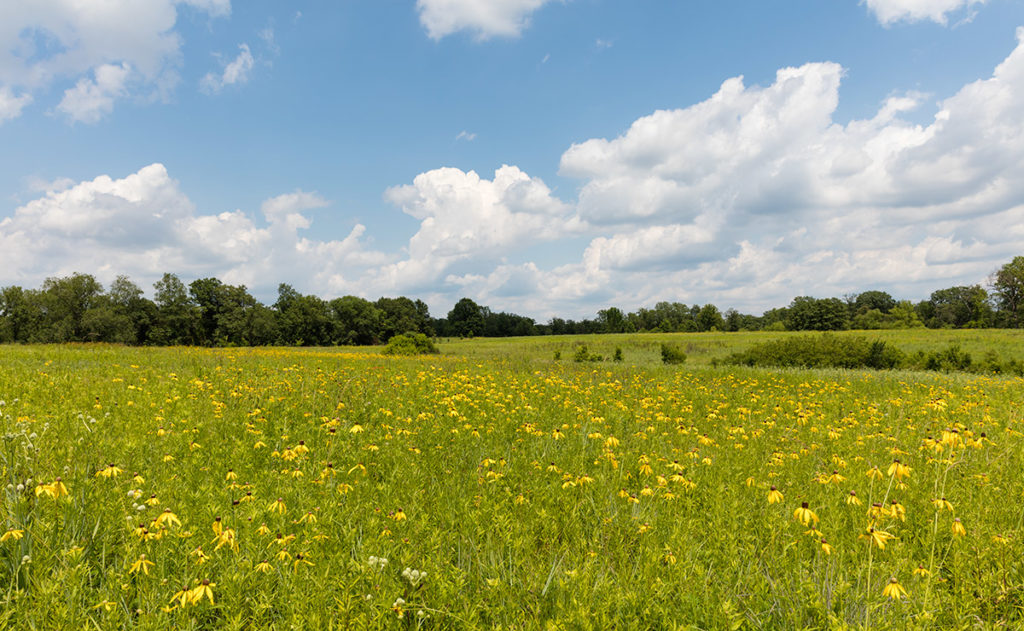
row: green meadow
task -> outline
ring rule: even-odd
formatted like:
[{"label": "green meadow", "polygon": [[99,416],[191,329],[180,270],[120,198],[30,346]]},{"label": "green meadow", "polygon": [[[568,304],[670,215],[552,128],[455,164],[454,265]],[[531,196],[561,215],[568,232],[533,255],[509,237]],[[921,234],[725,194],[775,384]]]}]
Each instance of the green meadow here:
[{"label": "green meadow", "polygon": [[[0,628],[17,629],[843,629],[1018,628],[1024,623],[1024,378],[980,373],[750,368],[720,365],[725,356],[788,333],[703,333],[441,340],[439,356],[385,357],[378,348],[258,349],[142,348],[85,345],[0,347],[0,466],[4,487],[0,509]],[[1024,360],[1024,334],[1018,331],[914,331],[863,332],[910,353],[956,345],[971,355]],[[685,351],[685,364],[662,364],[662,342]],[[581,344],[602,361],[573,361]]]}]

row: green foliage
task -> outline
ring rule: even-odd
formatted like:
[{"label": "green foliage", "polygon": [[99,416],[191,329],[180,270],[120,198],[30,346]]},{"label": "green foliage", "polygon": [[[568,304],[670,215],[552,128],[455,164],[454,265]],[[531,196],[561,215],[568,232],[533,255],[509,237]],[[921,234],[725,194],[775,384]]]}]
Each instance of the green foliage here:
[{"label": "green foliage", "polygon": [[943,372],[963,372],[989,374],[1003,374],[1024,376],[1024,362],[1018,359],[1005,360],[994,350],[990,349],[985,352],[981,361],[975,361],[971,354],[963,350],[960,345],[954,343],[942,350],[919,351],[910,357],[907,363],[908,367],[924,370]]},{"label": "green foliage", "polygon": [[597,320],[601,327],[602,332],[607,333],[621,333],[625,331],[626,320],[622,310],[616,307],[612,307],[598,311],[598,315]]},{"label": "green foliage", "polygon": [[675,345],[663,342],[660,347],[661,357],[663,364],[675,365],[684,363],[686,361],[687,357],[686,353]]},{"label": "green foliage", "polygon": [[336,343],[338,326],[331,305],[315,295],[303,295],[286,284],[280,284],[279,289],[279,297],[274,307],[278,315],[278,343],[283,345],[302,346],[324,346]]},{"label": "green foliage", "polygon": [[855,296],[851,301],[851,310],[854,315],[864,313],[868,311],[876,310],[883,314],[887,314],[896,306],[897,302],[891,295],[883,291],[872,290],[863,292]]},{"label": "green foliage", "polygon": [[439,350],[433,342],[425,334],[413,332],[397,335],[392,337],[384,348],[383,353],[389,355],[396,355],[409,356],[429,354],[438,354]]},{"label": "green foliage", "polygon": [[994,351],[991,350],[986,352],[981,362],[976,364],[981,372],[996,374],[1004,374],[1020,376],[1024,376],[1024,361],[1014,359],[1008,360],[1004,360]]},{"label": "green foliage", "polygon": [[889,326],[884,328],[900,329],[923,328],[924,324],[910,301],[904,300],[899,302],[887,313]]},{"label": "green foliage", "polygon": [[161,279],[154,284],[154,300],[159,318],[159,322],[151,333],[152,342],[156,344],[195,344],[197,340],[197,307],[189,296],[186,286],[176,275],[165,273]]},{"label": "green foliage", "polygon": [[725,359],[723,363],[736,365],[814,368],[858,368],[891,369],[901,367],[905,360],[905,354],[895,347],[883,341],[853,336],[838,336],[826,333],[821,335],[806,335],[769,341],[754,346],[742,352],[732,354]]},{"label": "green foliage", "polygon": [[847,329],[849,325],[847,306],[837,298],[829,298],[821,299],[805,296],[794,298],[788,310],[787,328],[791,330],[835,331]]},{"label": "green foliage", "polygon": [[475,337],[484,333],[484,311],[479,305],[469,298],[461,298],[447,315],[449,329],[448,334],[463,337]]},{"label": "green foliage", "polygon": [[954,343],[942,349],[920,350],[912,354],[905,353],[889,342],[859,336],[826,334],[815,336],[801,336],[772,340],[757,344],[743,351],[733,353],[722,360],[723,364],[769,367],[872,369],[905,369],[944,372],[999,373],[1024,375],[1024,362],[1017,359],[1003,360],[995,350],[988,350],[981,362],[974,361],[970,353],[963,351],[959,345]]},{"label": "green foliage", "polygon": [[919,328],[925,326],[909,301],[900,301],[887,311],[883,311],[879,309],[870,309],[857,313],[851,321],[851,328],[861,330],[873,330]]},{"label": "green foliage", "polygon": [[[816,330],[820,331],[937,328],[955,329],[1000,327],[1019,328],[1024,322],[1024,257],[1017,257],[993,273],[990,296],[980,285],[951,287],[933,292],[929,299],[915,304],[896,300],[885,291],[871,290],[842,299],[799,296],[787,307],[767,310],[759,317],[729,309],[723,315],[716,306],[663,302],[628,313],[617,307],[601,308],[594,319],[570,320],[555,318],[540,326],[532,318],[504,312],[498,313],[463,297],[444,318],[433,319],[425,302],[404,297],[385,297],[372,302],[351,295],[328,302],[314,295],[303,295],[289,285],[281,284],[277,302],[270,308],[255,299],[244,285],[232,286],[212,277],[196,279],[186,286],[175,274],[165,274],[154,286],[153,300],[145,297],[141,289],[124,276],[117,277],[105,294],[102,285],[88,273],[48,279],[39,290],[0,287],[0,343],[51,342],[107,342],[144,345],[250,346],[271,344],[316,346],[378,344],[407,331],[431,336],[488,337],[610,333]],[[933,365],[947,365],[948,359],[934,358]]]},{"label": "green foliage", "polygon": [[931,306],[931,316],[927,323],[929,327],[938,328],[944,327],[965,328],[982,328],[993,325],[994,315],[988,300],[988,293],[979,285],[972,286],[959,286],[935,291],[931,295],[929,302]]},{"label": "green foliage", "polygon": [[617,346],[614,352],[613,361],[617,362],[621,362],[624,360],[622,348]]},{"label": "green foliage", "polygon": [[428,306],[421,300],[412,300],[407,297],[401,296],[397,298],[380,298],[374,305],[382,312],[381,331],[381,339],[388,340],[393,336],[409,332],[417,332],[426,335],[433,335],[434,331],[431,325]]},{"label": "green foliage", "polygon": [[699,331],[714,331],[723,330],[726,326],[724,318],[717,307],[712,304],[705,304],[697,313],[695,320],[697,327]]},{"label": "green foliage", "polygon": [[379,342],[384,313],[371,302],[362,298],[350,295],[331,300],[329,304],[333,312],[333,316],[336,324],[336,341],[341,344],[354,345],[371,345]]},{"label": "green foliage", "polygon": [[586,345],[578,345],[574,353],[574,362],[580,363],[585,362],[599,362],[604,360],[603,356],[599,354],[591,353]]},{"label": "green foliage", "polygon": [[1016,328],[1021,327],[1024,322],[1024,256],[1019,256],[1003,266],[993,275],[992,284],[996,300],[1002,312],[1002,318],[1006,326]]},{"label": "green foliage", "polygon": [[970,353],[963,352],[958,345],[952,345],[943,350],[926,353],[919,353],[914,359],[913,363],[917,366],[928,370],[946,372],[971,370],[973,363]]}]

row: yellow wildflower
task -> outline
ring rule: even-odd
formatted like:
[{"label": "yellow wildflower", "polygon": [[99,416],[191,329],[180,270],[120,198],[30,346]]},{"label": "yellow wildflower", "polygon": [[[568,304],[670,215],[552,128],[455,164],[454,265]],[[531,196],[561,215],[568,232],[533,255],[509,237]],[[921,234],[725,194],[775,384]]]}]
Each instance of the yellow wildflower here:
[{"label": "yellow wildflower", "polygon": [[18,529],[9,528],[3,535],[0,535],[0,543],[5,542],[10,539],[15,540],[20,540],[24,535],[24,530]]},{"label": "yellow wildflower", "polygon": [[162,526],[171,527],[175,525],[181,525],[181,522],[177,516],[172,512],[170,508],[166,508],[155,520],[157,526]]},{"label": "yellow wildflower", "polygon": [[155,565],[154,563],[148,560],[145,554],[141,554],[137,560],[129,567],[129,574],[136,574],[141,570],[144,574],[149,575],[149,568]]},{"label": "yellow wildflower", "polygon": [[214,599],[212,589],[216,584],[211,582],[209,579],[203,579],[201,583],[190,591],[189,592],[187,597],[192,605],[198,605],[204,598],[208,598],[211,605],[214,604]]},{"label": "yellow wildflower", "polygon": [[805,527],[811,525],[811,523],[817,524],[819,520],[818,516],[808,508],[808,502],[802,502],[801,507],[797,508],[793,514],[794,518]]},{"label": "yellow wildflower", "polygon": [[909,467],[903,464],[897,459],[895,459],[888,469],[886,474],[890,477],[895,477],[900,480],[902,480],[910,476],[911,470]]},{"label": "yellow wildflower", "polygon": [[895,577],[892,577],[889,582],[883,590],[883,596],[894,600],[898,600],[907,596],[906,590],[900,585]]}]

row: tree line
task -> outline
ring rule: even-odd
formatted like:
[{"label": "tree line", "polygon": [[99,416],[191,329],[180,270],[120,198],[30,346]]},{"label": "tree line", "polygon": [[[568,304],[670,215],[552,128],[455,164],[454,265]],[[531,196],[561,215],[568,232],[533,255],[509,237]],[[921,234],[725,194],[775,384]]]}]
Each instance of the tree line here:
[{"label": "tree line", "polygon": [[728,310],[723,313],[713,304],[691,305],[668,301],[627,313],[614,306],[598,311],[596,318],[579,320],[552,318],[545,325],[515,313],[497,312],[464,297],[442,318],[433,318],[423,300],[383,297],[373,301],[351,295],[329,300],[300,293],[287,283],[279,285],[277,300],[268,307],[254,298],[244,285],[229,285],[215,278],[199,278],[186,285],[176,274],[166,274],[154,284],[152,300],[126,276],[118,276],[107,290],[89,273],[47,279],[38,290],[12,286],[0,288],[0,343],[106,342],[139,345],[248,346],[273,345],[371,345],[385,342],[397,334],[412,332],[435,337],[493,337],[595,333],[796,330],[828,331],[849,329],[928,328],[1020,328],[1024,322],[1024,259],[1021,255],[994,272],[988,285],[957,286],[934,291],[926,301],[895,300],[888,292],[873,290],[840,298],[797,297],[786,307],[771,309],[758,316]]}]

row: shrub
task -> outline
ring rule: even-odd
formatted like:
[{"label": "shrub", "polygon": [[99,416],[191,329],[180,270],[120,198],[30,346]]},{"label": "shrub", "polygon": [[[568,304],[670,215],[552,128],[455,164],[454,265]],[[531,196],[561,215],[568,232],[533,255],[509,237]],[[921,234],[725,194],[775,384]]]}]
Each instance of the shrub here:
[{"label": "shrub", "polygon": [[624,358],[623,357],[623,353],[621,347],[616,347],[614,352],[613,361],[618,362],[622,362]]},{"label": "shrub", "polygon": [[892,369],[902,367],[906,361],[905,353],[883,341],[851,336],[840,337],[826,333],[818,336],[800,336],[758,344],[745,351],[732,354],[723,361],[727,364],[738,364],[750,366],[768,366],[814,368],[859,368]]},{"label": "shrub", "polygon": [[943,350],[927,352],[919,351],[911,359],[911,364],[917,369],[945,372],[961,372],[1002,374],[1024,376],[1024,363],[1016,359],[1005,360],[994,350],[988,350],[980,361],[975,361],[970,354],[962,351],[958,345],[953,344]]},{"label": "shrub", "polygon": [[956,371],[968,371],[972,370],[973,361],[971,355],[962,351],[958,345],[954,344],[941,351],[934,351],[927,353],[921,352],[914,356],[914,365],[925,370],[947,372]]},{"label": "shrub", "polygon": [[581,345],[575,348],[574,361],[579,363],[586,362],[598,362],[603,361],[603,355],[590,353],[586,345]]},{"label": "shrub", "polygon": [[389,340],[382,353],[389,355],[412,355],[435,354],[439,353],[438,349],[430,339],[425,335],[421,333],[404,333],[406,334],[396,335]]},{"label": "shrub", "polygon": [[681,364],[686,361],[687,355],[682,350],[675,346],[665,343],[661,343],[661,357],[664,364]]}]

